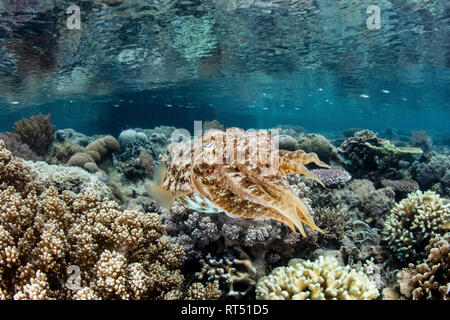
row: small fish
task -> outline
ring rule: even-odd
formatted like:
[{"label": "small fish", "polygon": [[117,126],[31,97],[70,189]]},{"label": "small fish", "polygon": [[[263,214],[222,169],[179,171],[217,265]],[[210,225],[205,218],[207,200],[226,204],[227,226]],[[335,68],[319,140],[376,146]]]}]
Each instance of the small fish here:
[{"label": "small fish", "polygon": [[366,223],[370,223],[374,221],[375,220],[371,217],[367,218],[364,220]]}]

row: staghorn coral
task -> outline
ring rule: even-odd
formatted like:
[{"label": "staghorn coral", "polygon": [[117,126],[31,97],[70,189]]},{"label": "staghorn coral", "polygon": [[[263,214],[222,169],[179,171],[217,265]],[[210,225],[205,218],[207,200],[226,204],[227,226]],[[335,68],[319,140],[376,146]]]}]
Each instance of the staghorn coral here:
[{"label": "staghorn coral", "polygon": [[50,121],[50,114],[46,115],[39,114],[38,116],[33,116],[29,119],[23,118],[15,123],[13,127],[14,131],[14,135],[19,142],[25,143],[34,151],[40,156],[45,156],[50,146],[54,140],[55,126],[52,125]]},{"label": "staghorn coral", "polygon": [[295,228],[299,229],[302,235],[306,236],[302,223],[304,223],[314,230],[318,230],[314,223],[307,207],[292,191],[285,176],[289,174],[300,173],[322,184],[319,178],[310,172],[304,165],[312,162],[323,167],[329,167],[313,153],[308,154],[301,150],[293,152],[281,150],[275,150],[271,136],[266,131],[247,132],[238,128],[232,128],[225,131],[210,130],[202,137],[188,143],[173,144],[171,148],[171,156],[166,173],[160,186],[148,186],[148,192],[165,207],[169,208],[175,198],[179,198],[186,204],[196,205],[196,209],[203,207],[205,212],[209,212],[212,206],[217,213],[217,207],[231,214],[246,218],[270,218],[286,224],[295,232]]},{"label": "staghorn coral", "polygon": [[271,274],[258,280],[256,288],[256,298],[259,300],[370,300],[378,297],[379,293],[374,283],[370,281],[365,274],[356,271],[347,266],[346,267],[340,266],[337,259],[331,256],[320,256],[316,261],[312,262],[308,260],[294,259],[290,261],[287,267],[279,267],[273,270]]},{"label": "staghorn coral", "polygon": [[[147,214],[134,210],[121,210],[117,203],[106,199],[101,199],[96,191],[89,189],[77,195],[69,191],[58,192],[52,185],[44,193],[39,181],[33,172],[17,158],[12,157],[10,152],[4,149],[4,143],[0,140],[0,168],[2,180],[0,187],[0,297],[4,299],[118,299],[174,298],[182,296],[181,287],[183,277],[178,267],[183,255],[182,247],[170,242],[168,238],[163,236],[164,229],[157,214]],[[75,279],[66,275],[71,269],[75,270]]]},{"label": "staghorn coral", "polygon": [[408,268],[403,269],[397,274],[399,286],[401,294],[410,299],[417,300],[450,300],[450,233],[442,237],[436,237],[432,239],[425,249],[427,256],[426,262],[418,265],[409,264]]},{"label": "staghorn coral", "polygon": [[389,247],[402,262],[410,261],[415,262],[425,257],[424,250],[430,239],[440,234],[443,234],[448,227],[450,216],[450,205],[444,203],[442,199],[435,193],[431,191],[423,192],[419,190],[414,193],[409,194],[407,198],[398,203],[391,211],[385,223],[383,231],[383,238],[387,243]]}]

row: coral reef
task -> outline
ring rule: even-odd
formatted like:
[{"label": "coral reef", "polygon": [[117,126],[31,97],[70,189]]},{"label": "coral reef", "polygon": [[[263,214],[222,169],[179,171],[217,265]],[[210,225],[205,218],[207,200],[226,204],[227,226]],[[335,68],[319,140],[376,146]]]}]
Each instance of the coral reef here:
[{"label": "coral reef", "polygon": [[77,194],[86,192],[89,188],[95,190],[102,199],[106,197],[112,199],[112,194],[109,188],[97,175],[89,173],[82,169],[77,167],[71,167],[60,165],[50,165],[42,161],[35,162],[29,161],[22,162],[31,169],[29,170],[36,175],[36,179],[38,179],[40,185],[47,189],[47,188],[54,187],[60,194],[64,191],[71,191]]},{"label": "coral reef", "polygon": [[383,238],[387,243],[389,247],[395,254],[400,261],[407,262],[415,262],[424,257],[424,250],[430,239],[444,233],[448,226],[450,218],[450,204],[445,204],[441,198],[435,193],[431,191],[423,192],[419,190],[414,193],[409,194],[407,198],[403,200],[394,207],[387,218],[383,231]]},{"label": "coral reef", "polygon": [[147,154],[151,156],[153,155],[153,145],[150,141],[147,136],[144,132],[138,131],[132,129],[128,129],[121,132],[118,138],[120,146],[120,154],[118,154],[118,160],[125,161],[139,157],[142,154]]},{"label": "coral reef", "polygon": [[415,180],[418,182],[422,189],[426,190],[431,188],[438,183],[437,189],[443,190],[443,195],[450,195],[450,159],[449,155],[441,154],[435,154],[427,162],[423,162],[418,165],[415,171]]},{"label": "coral reef", "polygon": [[[83,148],[73,140],[68,138],[61,143],[56,143],[58,142],[53,143],[45,159],[49,164],[63,164],[67,163],[72,156],[76,153],[80,153],[83,152]],[[25,159],[28,160],[30,159]]]},{"label": "coral reef", "polygon": [[256,288],[256,298],[259,300],[366,300],[371,300],[378,297],[379,293],[374,283],[369,280],[365,274],[356,271],[347,266],[346,267],[340,266],[336,258],[329,256],[320,256],[316,261],[312,262],[308,260],[294,259],[290,261],[287,267],[279,267],[273,270],[271,274],[258,280]]},{"label": "coral reef", "polygon": [[372,191],[368,193],[364,201],[363,206],[363,210],[366,215],[365,216],[370,222],[374,222],[374,225],[379,228],[383,228],[386,216],[389,212],[394,204],[395,192],[390,188],[383,188]]},{"label": "coral reef", "polygon": [[4,143],[0,141],[0,167],[2,179],[0,186],[0,298],[5,299],[114,299],[182,298],[183,294],[181,288],[184,278],[178,268],[183,254],[182,247],[172,243],[163,236],[164,229],[157,214],[147,214],[134,210],[122,211],[115,202],[100,198],[97,192],[91,189],[77,195],[69,191],[58,192],[52,185],[44,192],[28,167],[4,148]]},{"label": "coral reef", "polygon": [[436,237],[432,239],[425,249],[427,255],[427,259],[424,263],[417,265],[409,264],[408,268],[403,269],[397,274],[398,278],[400,293],[409,299],[418,300],[450,300],[450,233],[442,237]]},{"label": "coral reef", "polygon": [[343,257],[350,261],[364,261],[370,258],[374,258],[377,262],[382,260],[382,255],[381,236],[377,228],[372,228],[365,222],[358,220],[352,220],[348,228],[351,232],[346,233],[340,242],[341,244],[340,250],[342,253]]},{"label": "coral reef", "polygon": [[40,156],[45,156],[50,146],[54,140],[55,126],[52,125],[50,121],[50,114],[46,115],[39,114],[38,116],[33,116],[29,119],[23,118],[15,123],[13,127],[14,131],[14,135],[19,142],[25,143],[35,152]]},{"label": "coral reef", "polygon": [[73,166],[78,166],[83,168],[91,172],[99,172],[103,173],[103,171],[98,167],[97,163],[101,161],[106,155],[119,151],[120,148],[119,143],[114,137],[110,136],[106,136],[96,140],[91,143],[81,152],[76,153],[70,157],[66,165]]},{"label": "coral reef", "polygon": [[354,177],[359,178],[370,177],[374,182],[384,178],[389,179],[401,179],[402,175],[398,171],[399,167],[399,161],[406,157],[422,153],[422,150],[418,148],[397,147],[389,143],[389,141],[379,138],[377,134],[369,130],[363,130],[357,132],[351,137],[344,141],[338,149],[342,161],[347,165],[347,169],[352,173]]},{"label": "coral reef", "polygon": [[311,174],[312,173],[319,177],[319,178],[323,183],[326,187],[331,187],[337,185],[339,185],[352,179],[351,175],[348,172],[344,170],[319,169],[318,169],[311,170]]},{"label": "coral reef", "polygon": [[7,149],[11,152],[14,156],[19,157],[25,160],[30,160],[34,161],[41,160],[41,157],[40,157],[32,150],[30,148],[26,143],[22,143],[19,141],[17,139],[13,134],[7,133],[0,133],[0,140],[3,140]]},{"label": "coral reef", "polygon": [[402,199],[408,194],[416,191],[420,188],[418,184],[415,180],[411,179],[391,180],[387,179],[383,179],[382,181],[381,179],[381,184],[386,188],[390,188],[395,192],[396,198],[397,199]]},{"label": "coral reef", "polygon": [[186,208],[177,202],[172,207],[170,213],[161,215],[167,232],[175,241],[184,247],[186,254],[186,260],[192,261],[200,258],[202,252],[210,249],[242,247],[253,259],[261,259],[273,264],[282,258],[287,258],[295,252],[304,255],[316,248],[317,236],[310,228],[305,229],[307,237],[303,237],[298,233],[292,233],[284,224],[268,219],[255,219],[233,218],[223,214],[210,214],[200,213]]},{"label": "coral reef", "polygon": [[73,141],[76,144],[82,147],[86,147],[87,145],[95,140],[93,137],[90,137],[76,131],[70,128],[65,128],[67,129],[61,129],[56,131],[55,134],[55,138],[57,142],[62,143],[69,139]]},{"label": "coral reef", "polygon": [[213,258],[208,254],[205,259],[201,259],[200,262],[202,266],[201,270],[194,275],[200,280],[207,280],[214,283],[217,282],[228,297],[241,298],[245,297],[256,283],[257,271],[250,260],[246,259],[245,260],[237,259],[232,256],[225,256],[219,259]]},{"label": "coral reef", "polygon": [[323,237],[326,239],[333,239],[340,240],[351,231],[349,229],[352,218],[352,212],[348,211],[343,205],[340,205],[336,207],[322,207],[314,209],[314,217],[318,227],[322,229],[324,233],[319,235],[319,237]]},{"label": "coral reef", "polygon": [[168,147],[172,141],[171,140],[171,136],[173,132],[177,128],[170,126],[159,126],[152,129],[145,129],[141,131],[145,133],[152,144],[155,155],[156,160],[159,155],[168,151]]},{"label": "coral reef", "polygon": [[330,162],[331,160],[335,159],[337,155],[337,151],[335,147],[328,141],[328,139],[321,135],[317,134],[310,134],[303,137],[298,140],[298,148],[303,150],[307,152],[312,152],[317,154],[319,158],[326,162]]}]

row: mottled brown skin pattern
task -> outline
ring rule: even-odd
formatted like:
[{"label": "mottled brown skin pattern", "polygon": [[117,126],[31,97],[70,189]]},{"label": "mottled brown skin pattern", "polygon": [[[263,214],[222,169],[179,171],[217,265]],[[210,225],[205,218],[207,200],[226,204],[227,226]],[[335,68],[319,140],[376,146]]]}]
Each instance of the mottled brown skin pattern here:
[{"label": "mottled brown skin pattern", "polygon": [[[312,162],[323,167],[330,167],[319,160],[316,154],[312,153],[308,154],[301,150],[291,152],[277,149],[272,138],[267,131],[256,131],[250,132],[237,128],[231,128],[226,131],[210,130],[203,137],[186,144],[177,144],[172,146],[167,170],[160,188],[164,191],[170,193],[173,198],[188,196],[195,191],[228,213],[245,218],[270,218],[281,222],[289,226],[294,232],[297,227],[305,237],[305,232],[302,225],[304,223],[314,230],[322,231],[315,225],[306,205],[293,193],[285,177],[286,174],[300,173],[322,184],[319,178],[310,172],[304,165]],[[244,156],[244,161],[237,161],[239,154]],[[220,157],[221,150],[230,150],[228,155],[226,151]]]}]

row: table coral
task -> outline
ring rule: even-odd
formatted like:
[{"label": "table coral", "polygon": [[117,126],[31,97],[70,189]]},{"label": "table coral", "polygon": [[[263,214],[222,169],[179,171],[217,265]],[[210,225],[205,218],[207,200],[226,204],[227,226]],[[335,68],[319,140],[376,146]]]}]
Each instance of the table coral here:
[{"label": "table coral", "polygon": [[[179,298],[183,296],[181,285],[184,278],[179,269],[179,265],[183,254],[182,247],[171,242],[168,238],[163,236],[164,229],[157,214],[148,214],[135,210],[122,210],[116,202],[100,198],[96,191],[88,189],[78,195],[68,191],[59,192],[51,185],[44,193],[33,172],[17,158],[12,157],[11,153],[4,148],[4,143],[0,140],[0,173],[2,180],[0,187],[0,298],[5,299],[114,299]],[[71,270],[75,271],[71,274],[66,274]]]},{"label": "table coral", "polygon": [[365,274],[354,270],[347,266],[345,267],[340,266],[337,259],[331,256],[326,257],[321,256],[313,262],[308,260],[294,259],[290,261],[287,267],[279,267],[273,270],[271,274],[260,279],[257,284],[256,291],[256,298],[259,300],[370,300],[376,298],[379,294],[375,284],[370,281]]},{"label": "table coral", "polygon": [[399,167],[399,162],[402,158],[417,154],[421,154],[422,150],[418,148],[408,148],[398,147],[392,144],[387,140],[379,138],[377,134],[369,130],[363,130],[357,132],[351,137],[344,141],[338,149],[342,161],[347,165],[347,169],[357,178],[368,176],[376,181],[382,177],[400,179],[401,175],[396,171]]},{"label": "table coral", "polygon": [[423,192],[419,190],[414,193],[409,194],[407,198],[398,203],[391,211],[385,223],[383,234],[384,238],[390,248],[401,261],[409,261],[414,262],[425,257],[424,250],[430,239],[445,232],[450,219],[450,204],[444,204],[442,199],[435,193],[431,191]]}]

